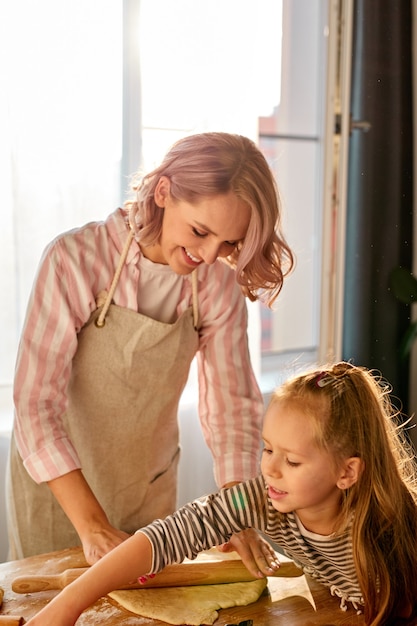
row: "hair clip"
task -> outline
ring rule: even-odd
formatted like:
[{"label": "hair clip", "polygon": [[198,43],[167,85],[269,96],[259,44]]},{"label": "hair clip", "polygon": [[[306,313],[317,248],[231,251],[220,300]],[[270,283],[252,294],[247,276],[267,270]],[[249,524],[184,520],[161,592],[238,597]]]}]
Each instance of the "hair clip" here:
[{"label": "hair clip", "polygon": [[331,375],[329,375],[327,371],[323,371],[318,374],[318,375],[315,380],[315,382],[316,386],[321,388],[327,385],[332,382],[333,379]]}]

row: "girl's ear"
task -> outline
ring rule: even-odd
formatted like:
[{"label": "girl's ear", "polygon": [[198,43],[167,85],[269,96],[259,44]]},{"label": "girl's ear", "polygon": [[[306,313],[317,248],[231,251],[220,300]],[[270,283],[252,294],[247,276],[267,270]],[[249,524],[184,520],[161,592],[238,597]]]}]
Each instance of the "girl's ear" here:
[{"label": "girl's ear", "polygon": [[170,179],[166,176],[161,176],[156,186],[154,194],[154,198],[156,205],[160,207],[160,208],[164,208],[165,206],[166,199],[169,195],[170,191]]},{"label": "girl's ear", "polygon": [[364,468],[364,462],[358,457],[349,457],[344,463],[338,480],[336,484],[338,488],[344,490],[349,488],[356,483],[358,479]]}]

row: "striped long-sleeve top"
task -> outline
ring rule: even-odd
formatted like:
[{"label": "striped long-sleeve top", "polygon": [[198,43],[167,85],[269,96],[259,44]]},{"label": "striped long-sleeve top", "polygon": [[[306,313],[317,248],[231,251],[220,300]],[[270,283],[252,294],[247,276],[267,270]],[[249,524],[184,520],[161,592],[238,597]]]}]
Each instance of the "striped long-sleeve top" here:
[{"label": "striped long-sleeve top", "polygon": [[[127,234],[127,218],[124,210],[118,209],[102,222],[94,222],[59,236],[46,248],[40,264],[29,301],[18,352],[14,385],[15,421],[14,429],[18,448],[28,472],[36,482],[47,481],[81,467],[77,453],[63,426],[62,420],[67,404],[67,391],[73,357],[77,349],[77,335],[95,309],[97,294],[109,289]],[[217,261],[212,265],[201,265],[198,271],[198,298],[200,322],[198,351],[199,413],[203,433],[213,456],[215,476],[218,485],[246,479],[258,473],[263,402],[250,362],[247,339],[247,312],[245,300],[237,284],[234,271],[222,262]],[[158,317],[159,307],[166,308],[165,300],[171,302],[175,318],[192,304],[192,288],[190,276],[178,276],[167,266],[154,265],[142,256],[139,245],[134,241],[131,246],[113,298],[115,304],[152,316],[160,321],[167,321]]]},{"label": "striped long-sleeve top", "polygon": [[358,610],[364,604],[356,574],[353,558],[350,529],[341,535],[322,536],[308,532],[301,524],[295,513],[280,514],[274,509],[268,496],[263,478],[259,477],[200,499],[186,505],[164,520],[158,520],[138,531],[144,533],[152,543],[153,561],[151,571],[155,573],[172,563],[179,563],[185,558],[194,559],[198,553],[227,541],[231,535],[249,527],[258,529],[271,539],[308,574],[321,583],[330,588],[330,592],[341,598],[341,608],[346,609],[348,601]]}]

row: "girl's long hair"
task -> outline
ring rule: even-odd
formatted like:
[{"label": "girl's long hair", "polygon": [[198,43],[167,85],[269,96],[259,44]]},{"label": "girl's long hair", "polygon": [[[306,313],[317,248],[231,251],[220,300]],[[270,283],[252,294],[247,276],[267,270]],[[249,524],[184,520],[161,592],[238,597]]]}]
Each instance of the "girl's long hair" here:
[{"label": "girl's long hair", "polygon": [[219,132],[211,132],[187,136],[174,144],[158,167],[144,176],[133,180],[134,199],[126,202],[125,206],[130,212],[130,222],[135,231],[136,239],[146,246],[158,243],[162,228],[163,210],[155,204],[154,196],[155,188],[162,175],[170,179],[170,193],[175,200],[198,202],[200,198],[233,192],[251,208],[251,216],[248,230],[243,242],[225,260],[236,272],[236,278],[244,294],[251,300],[263,299],[270,307],[282,288],[284,278],[293,268],[294,258],[282,232],[280,199],[274,178],[265,158],[254,142],[243,136]]},{"label": "girl's long hair", "polygon": [[370,626],[389,624],[415,624],[417,610],[417,470],[413,448],[408,439],[399,412],[390,399],[390,386],[380,376],[365,369],[341,362],[317,372],[308,373],[285,383],[277,392],[278,397],[290,402],[297,401],[314,421],[318,445],[335,457],[335,468],[347,457],[359,457],[363,462],[363,469],[357,482],[349,489],[341,493],[341,507],[338,529],[342,533],[352,520],[352,540],[354,561],[365,604],[365,621]]}]

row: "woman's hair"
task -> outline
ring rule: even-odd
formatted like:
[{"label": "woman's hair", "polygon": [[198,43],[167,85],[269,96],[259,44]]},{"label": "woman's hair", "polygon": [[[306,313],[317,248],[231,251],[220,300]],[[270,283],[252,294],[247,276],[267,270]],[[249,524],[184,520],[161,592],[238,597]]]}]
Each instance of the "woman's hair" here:
[{"label": "woman's hair", "polygon": [[341,362],[316,371],[302,375],[286,382],[274,393],[272,401],[296,402],[313,421],[318,446],[333,456],[336,468],[348,457],[360,457],[363,468],[356,483],[341,493],[341,510],[338,527],[340,533],[347,528],[352,519],[352,542],[354,559],[359,582],[364,598],[366,624],[373,626],[382,624],[409,623],[395,620],[405,612],[417,611],[417,471],[413,449],[406,435],[399,413],[390,400],[390,386],[382,377],[364,368]]},{"label": "woman's hair", "polygon": [[173,199],[197,203],[200,198],[233,192],[251,208],[251,217],[245,238],[225,260],[236,272],[236,278],[244,294],[252,301],[261,298],[270,306],[281,291],[284,278],[293,268],[294,258],[281,230],[281,210],[279,196],[274,177],[265,158],[254,142],[243,136],[220,132],[210,132],[188,136],[181,139],[173,145],[157,168],[144,176],[133,181],[132,187],[137,197],[125,203],[130,212],[130,221],[138,241],[145,245],[152,245],[159,240],[162,228],[163,210],[156,205],[154,198],[155,189],[160,178],[165,175],[170,181],[170,192]]}]

